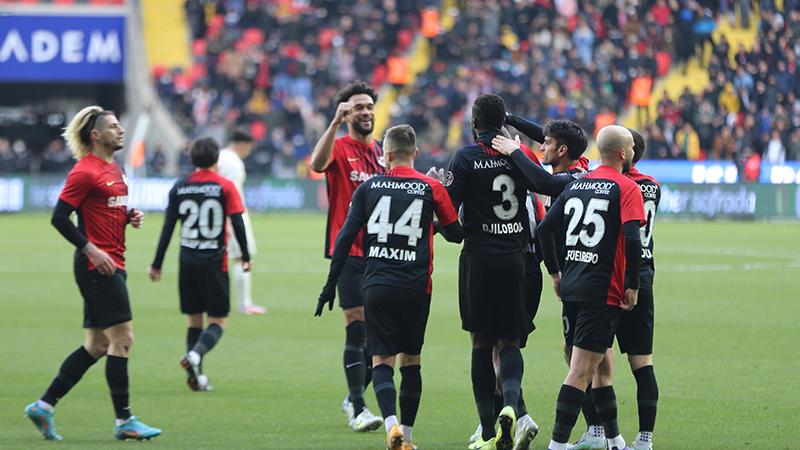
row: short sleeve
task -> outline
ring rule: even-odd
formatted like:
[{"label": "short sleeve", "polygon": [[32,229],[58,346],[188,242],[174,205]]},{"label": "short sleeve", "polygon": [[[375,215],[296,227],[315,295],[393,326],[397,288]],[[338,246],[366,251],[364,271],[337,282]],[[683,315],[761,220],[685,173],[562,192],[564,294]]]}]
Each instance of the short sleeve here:
[{"label": "short sleeve", "polygon": [[73,170],[68,174],[66,182],[59,197],[59,199],[64,201],[76,209],[80,206],[94,185],[94,176],[88,172],[81,170]]},{"label": "short sleeve", "polygon": [[232,182],[225,180],[222,185],[226,208],[225,214],[228,216],[239,213],[243,213],[245,210],[241,197]]},{"label": "short sleeve", "polygon": [[620,204],[621,224],[631,221],[639,221],[640,226],[645,225],[646,217],[644,211],[643,198],[637,184],[633,181],[629,179],[624,179],[625,183],[620,184]]},{"label": "short sleeve", "polygon": [[440,183],[433,181],[435,182],[429,184],[432,185],[434,206],[437,217],[441,225],[445,227],[457,221],[458,216],[453,206],[452,201],[446,189],[440,184]]}]

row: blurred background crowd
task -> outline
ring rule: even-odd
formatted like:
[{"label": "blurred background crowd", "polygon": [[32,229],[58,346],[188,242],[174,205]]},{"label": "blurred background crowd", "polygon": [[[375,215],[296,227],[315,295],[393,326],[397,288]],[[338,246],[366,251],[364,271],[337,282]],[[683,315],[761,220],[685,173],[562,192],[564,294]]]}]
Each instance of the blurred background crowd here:
[{"label": "blurred background crowd", "polygon": [[[224,143],[231,130],[244,127],[256,138],[257,146],[247,162],[248,171],[278,178],[308,177],[307,156],[333,116],[335,92],[357,78],[391,90],[393,103],[388,110],[388,123],[409,122],[416,130],[425,155],[421,165],[445,165],[455,150],[472,139],[469,130],[469,106],[479,93],[495,92],[504,97],[511,112],[542,123],[556,117],[577,121],[589,134],[631,111],[649,141],[650,159],[727,160],[741,162],[754,158],[775,163],[800,159],[800,74],[796,68],[800,50],[800,1],[686,0],[459,0],[448,9],[435,0],[284,1],[280,0],[186,0],[185,10],[190,30],[191,65],[186,69],[155,67],[152,74],[159,96],[189,138],[207,134]],[[4,135],[0,127],[0,173],[65,172],[72,164],[70,154],[57,134],[46,139]],[[683,92],[676,101],[656,88],[658,80],[673,71],[685,71],[694,58],[709,80],[704,89]],[[757,39],[751,50],[732,46],[724,36],[715,37],[714,30],[722,23],[744,28],[757,25]],[[148,173],[157,175],[164,171],[166,156],[158,146],[147,151]],[[409,59],[419,40],[424,40],[426,69],[412,75]],[[181,160],[185,170],[190,166],[185,155]]]}]

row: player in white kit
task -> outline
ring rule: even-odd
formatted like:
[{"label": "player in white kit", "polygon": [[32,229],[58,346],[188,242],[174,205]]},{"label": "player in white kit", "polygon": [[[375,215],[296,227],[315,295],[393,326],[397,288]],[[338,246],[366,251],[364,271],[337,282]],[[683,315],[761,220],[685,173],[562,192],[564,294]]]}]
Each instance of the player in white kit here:
[{"label": "player in white kit", "polygon": [[[254,146],[254,138],[245,131],[237,130],[232,133],[228,146],[220,151],[217,170],[220,175],[231,180],[238,190],[243,202],[245,198],[243,188],[246,177],[245,166],[243,160],[247,158]],[[233,235],[232,227],[228,226],[227,252],[229,258],[235,262],[229,265],[232,278],[235,286],[238,311],[249,315],[267,313],[266,307],[253,304],[252,299],[252,280],[250,272],[244,272],[240,263],[241,251],[237,242]],[[249,214],[246,210],[242,215],[246,231],[249,254],[253,258],[256,253],[256,246]]]}]

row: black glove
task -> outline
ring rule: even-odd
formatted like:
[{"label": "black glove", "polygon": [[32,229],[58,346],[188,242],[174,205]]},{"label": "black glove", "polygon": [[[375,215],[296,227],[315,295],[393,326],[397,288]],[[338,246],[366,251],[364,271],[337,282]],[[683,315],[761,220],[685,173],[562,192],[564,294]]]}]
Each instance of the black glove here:
[{"label": "black glove", "polygon": [[320,294],[317,304],[314,316],[321,316],[322,314],[324,306],[327,302],[329,311],[333,309],[333,302],[335,298],[335,286],[331,286],[326,284]]}]

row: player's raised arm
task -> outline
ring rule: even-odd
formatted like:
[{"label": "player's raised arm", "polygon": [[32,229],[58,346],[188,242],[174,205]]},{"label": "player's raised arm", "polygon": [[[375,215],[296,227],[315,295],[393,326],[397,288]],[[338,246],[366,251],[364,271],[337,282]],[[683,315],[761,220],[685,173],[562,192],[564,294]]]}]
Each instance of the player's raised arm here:
[{"label": "player's raised arm", "polygon": [[515,115],[513,114],[506,114],[505,124],[509,125],[522,133],[532,140],[539,143],[543,143],[545,138],[543,127],[536,123]]},{"label": "player's raised arm", "polygon": [[367,220],[365,209],[365,183],[357,188],[353,195],[349,211],[346,219],[336,239],[330,265],[328,279],[320,295],[315,313],[315,316],[321,316],[325,304],[328,303],[328,309],[332,310],[335,297],[335,289],[344,266],[350,249],[359,232],[364,226]]},{"label": "player's raised arm", "polygon": [[163,223],[155,256],[148,270],[148,274],[151,281],[159,281],[161,276],[161,270],[166,251],[169,245],[174,228],[178,218],[176,195],[177,182],[176,186],[172,188],[169,194],[169,199],[167,207],[165,211],[165,218]]},{"label": "player's raised arm", "polygon": [[507,156],[510,156],[516,168],[524,178],[526,182],[526,188],[531,191],[541,194],[553,196],[559,195],[567,184],[574,180],[572,176],[565,174],[551,174],[531,160],[520,148],[520,142],[518,136],[513,140],[503,136],[497,135],[492,142],[492,147],[499,152]]},{"label": "player's raised arm", "polygon": [[349,102],[341,102],[338,106],[334,117],[330,124],[314,147],[311,157],[310,166],[313,171],[320,173],[327,170],[332,160],[332,154],[337,131],[345,118],[353,108],[353,104]]}]

